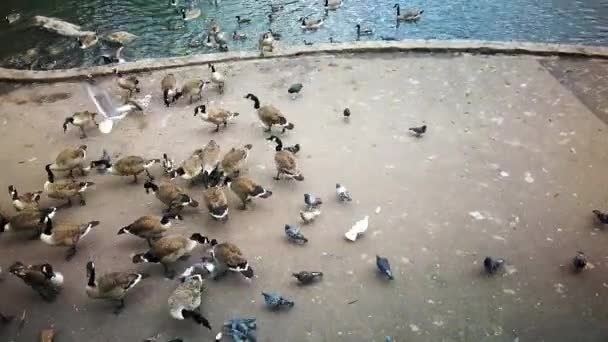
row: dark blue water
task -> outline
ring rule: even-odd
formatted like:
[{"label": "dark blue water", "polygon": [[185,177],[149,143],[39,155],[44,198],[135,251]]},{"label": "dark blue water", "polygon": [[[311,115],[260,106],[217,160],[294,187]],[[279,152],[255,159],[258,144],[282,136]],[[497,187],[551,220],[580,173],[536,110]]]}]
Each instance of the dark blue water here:
[{"label": "dark blue water", "polygon": [[[51,34],[29,26],[27,19],[35,15],[42,15],[56,17],[100,33],[121,30],[135,34],[140,37],[127,46],[124,53],[129,60],[147,57],[163,57],[216,52],[196,43],[202,40],[211,19],[215,18],[227,33],[238,30],[247,34],[250,39],[243,41],[229,41],[230,50],[255,49],[259,33],[270,28],[283,34],[282,44],[301,44],[304,39],[311,42],[327,42],[331,36],[336,41],[351,41],[356,39],[355,24],[360,23],[375,30],[375,35],[364,39],[379,39],[384,36],[400,39],[414,38],[431,39],[481,39],[486,40],[576,43],[594,45],[608,45],[608,0],[586,1],[552,0],[415,0],[401,3],[402,7],[419,6],[425,10],[423,17],[418,23],[396,25],[393,6],[396,1],[346,0],[340,9],[329,12],[324,26],[316,32],[303,32],[297,20],[300,16],[311,14],[323,16],[323,0],[222,0],[216,5],[208,0],[199,0],[203,13],[197,20],[184,23],[166,0],[1,0],[0,13],[3,17],[12,12],[20,12],[23,19],[16,25],[0,24],[0,59],[4,66],[23,66],[23,60],[34,61],[34,68],[93,66],[95,56],[112,48],[100,43],[88,50],[80,50],[75,39]],[[268,19],[271,4],[284,4],[284,8],[276,14],[272,24]],[[234,15],[240,15],[253,19],[252,23],[238,27]]]}]

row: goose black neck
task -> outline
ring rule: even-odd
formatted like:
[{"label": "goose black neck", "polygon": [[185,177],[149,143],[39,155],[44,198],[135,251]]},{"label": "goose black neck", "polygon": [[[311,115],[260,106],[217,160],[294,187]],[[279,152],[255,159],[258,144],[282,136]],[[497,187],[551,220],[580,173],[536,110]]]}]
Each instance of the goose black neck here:
[{"label": "goose black neck", "polygon": [[51,235],[52,233],[53,226],[52,219],[48,218],[46,220],[46,224],[44,232],[45,235]]},{"label": "goose black neck", "polygon": [[250,98],[253,102],[254,100],[254,109],[258,109],[260,108],[260,104],[259,100],[256,95],[250,94],[248,96],[249,100]]},{"label": "goose black neck", "polygon": [[151,189],[155,192],[158,191],[159,187],[155,184],[151,182],[146,182],[144,185],[144,187],[146,190]]},{"label": "goose black neck", "polygon": [[396,7],[398,17],[400,14],[400,5],[397,4]]},{"label": "goose black neck", "polygon": [[211,64],[209,65],[212,71],[212,72],[216,72],[215,68],[213,64]]},{"label": "goose black neck", "polygon": [[10,186],[9,189],[10,192],[12,197],[12,200],[17,200],[19,199],[17,190],[14,187]]},{"label": "goose black neck", "polygon": [[87,285],[90,286],[94,287],[95,285],[95,278],[96,274],[95,273],[95,269],[92,263],[88,263],[90,264],[87,264],[88,273],[89,273],[88,281]]},{"label": "goose black neck", "polygon": [[274,140],[276,144],[277,144],[275,149],[277,150],[275,151],[279,151],[283,150],[283,146],[282,142],[278,137],[274,137]]},{"label": "goose black neck", "polygon": [[49,182],[52,183],[54,182],[54,175],[50,167],[50,164],[49,164],[45,166],[45,169],[47,173],[48,179]]}]

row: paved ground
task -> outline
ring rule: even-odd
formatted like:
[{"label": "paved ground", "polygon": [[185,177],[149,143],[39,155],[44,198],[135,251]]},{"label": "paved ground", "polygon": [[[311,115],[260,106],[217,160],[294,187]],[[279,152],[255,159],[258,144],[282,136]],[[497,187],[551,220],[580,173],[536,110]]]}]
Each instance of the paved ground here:
[{"label": "paved ground", "polygon": [[[311,57],[217,65],[230,75],[226,92],[222,97],[211,91],[208,101],[242,113],[235,123],[219,134],[192,116],[193,107],[183,102],[168,110],[163,107],[158,86],[165,71],[139,75],[143,93],[155,96],[146,117],[136,116],[123,121],[110,136],[91,131],[86,143],[93,158],[104,148],[114,153],[160,157],[164,151],[180,160],[213,137],[225,149],[250,142],[254,146],[248,162],[250,175],[273,190],[275,194],[244,213],[236,209],[239,201],[230,193],[231,220],[225,225],[211,221],[204,210],[188,213],[175,232],[198,232],[238,244],[252,262],[257,275],[251,284],[234,275],[212,284],[201,308],[215,327],[234,314],[258,317],[260,341],[381,341],[387,335],[401,341],[605,341],[608,331],[607,237],[591,216],[591,209],[606,208],[605,170],[608,166],[605,125],[596,115],[605,116],[601,93],[606,85],[607,65],[603,62],[498,56],[386,54],[351,57]],[[45,246],[40,241],[20,241],[0,235],[0,264],[5,268],[16,259],[27,263],[49,261],[67,277],[64,291],[54,304],[42,303],[35,293],[9,274],[1,284],[0,310],[17,315],[27,309],[27,322],[19,333],[15,324],[0,330],[1,341],[33,341],[40,329],[53,325],[60,331],[56,341],[137,341],[161,333],[160,342],[177,335],[188,341],[210,341],[215,334],[188,322],[176,322],[167,315],[166,299],[177,283],[162,278],[160,265],[131,265],[129,255],[147,249],[144,241],[115,235],[118,229],[140,215],[159,213],[162,206],[140,186],[117,177],[92,174],[88,177],[99,185],[88,196],[88,205],[59,211],[57,220],[80,222],[97,219],[103,223],[80,244],[79,254],[69,263],[63,261],[64,249]],[[63,118],[75,111],[94,109],[78,83],[63,83],[37,86],[2,86],[0,122],[3,169],[0,188],[13,184],[24,190],[38,190],[46,178],[43,168],[65,146],[83,143],[75,129],[62,133]],[[285,135],[286,144],[300,143],[303,148],[299,160],[307,180],[301,183],[274,180],[273,148],[266,143],[250,102],[242,97],[250,91],[281,108],[297,127]],[[85,294],[85,262],[92,258],[100,271],[141,269],[153,275],[129,294],[125,311],[119,316],[112,315],[109,303],[88,300]],[[284,241],[283,224],[297,221],[303,193],[309,190],[325,198],[322,218],[304,230],[311,243],[300,248]],[[263,308],[261,290],[276,290],[297,301],[291,312],[273,313]],[[481,273],[481,261],[486,254],[503,257],[509,262],[505,274],[490,278]],[[304,288],[296,286],[289,273],[306,269],[326,272],[322,283]],[[364,215],[370,215],[370,230],[355,244],[344,241],[342,234]],[[397,278],[389,283],[376,275],[375,254],[389,257]],[[592,266],[580,275],[569,271],[570,260],[579,249],[588,255]],[[350,187],[356,200],[348,206],[334,201],[334,184],[339,181]],[[209,76],[206,66],[173,70],[178,79]],[[303,96],[293,102],[285,91],[292,82],[304,82]],[[427,123],[430,132],[421,140],[408,135],[407,127]],[[342,121],[341,112],[347,105],[353,113],[349,124]],[[7,196],[0,199],[3,210],[12,213]],[[111,78],[101,83],[116,93]],[[202,201],[201,189],[190,189]],[[44,205],[58,204],[44,197]],[[204,251],[197,249],[193,261]]]}]

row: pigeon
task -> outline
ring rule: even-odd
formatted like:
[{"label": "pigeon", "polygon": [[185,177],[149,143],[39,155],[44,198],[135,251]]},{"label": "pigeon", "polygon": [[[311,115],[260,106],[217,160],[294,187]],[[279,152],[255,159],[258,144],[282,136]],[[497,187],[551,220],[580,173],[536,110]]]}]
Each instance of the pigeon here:
[{"label": "pigeon", "polygon": [[417,127],[413,127],[409,128],[409,131],[412,131],[415,135],[416,137],[420,137],[425,133],[427,129],[427,125],[422,125],[424,126]]},{"label": "pigeon", "polygon": [[295,83],[289,87],[288,92],[290,94],[297,94],[302,90],[303,86],[301,83]]},{"label": "pigeon", "polygon": [[349,240],[355,242],[358,237],[364,233],[365,233],[368,228],[369,224],[369,216],[365,216],[362,220],[357,221],[351,228],[350,230],[345,233],[345,237]]},{"label": "pigeon", "polygon": [[343,114],[345,118],[349,118],[351,114],[351,112],[349,108],[345,108],[343,112]]},{"label": "pigeon", "polygon": [[323,272],[311,271],[312,272],[306,271],[302,271],[297,273],[292,273],[292,276],[296,278],[301,284],[306,285],[310,284],[316,281],[320,281],[321,280],[323,276]]},{"label": "pigeon", "polygon": [[308,210],[309,209],[317,208],[321,206],[323,202],[322,202],[321,198],[319,198],[313,195],[314,194],[305,193],[304,196],[304,201],[307,206]]},{"label": "pigeon", "polygon": [[587,263],[587,258],[585,254],[583,252],[579,251],[575,257],[573,259],[573,265],[575,269],[575,270],[580,271],[584,269],[586,267]]},{"label": "pigeon", "polygon": [[592,212],[594,213],[600,222],[604,224],[608,224],[608,214],[599,210],[593,210]]},{"label": "pigeon", "polygon": [[296,144],[292,146],[283,147],[283,150],[285,150],[290,152],[295,155],[296,154],[300,151],[300,145],[298,144]]},{"label": "pigeon", "polygon": [[339,200],[343,202],[348,201],[348,202],[352,201],[352,198],[350,193],[345,187],[338,183],[336,185],[336,192]]},{"label": "pigeon", "polygon": [[304,237],[304,235],[300,232],[300,228],[294,225],[286,224],[285,227],[285,232],[289,240],[296,243],[300,243],[304,244],[308,242],[308,239]]},{"label": "pigeon", "polygon": [[300,216],[303,222],[306,224],[312,223],[321,213],[322,212],[318,209],[313,208],[311,209],[301,210],[300,212]]},{"label": "pigeon", "polygon": [[278,293],[273,292],[265,293],[267,292],[262,292],[266,305],[273,309],[292,308],[295,304],[294,302],[284,298]]},{"label": "pigeon", "polygon": [[484,260],[483,264],[485,269],[488,274],[493,274],[497,272],[504,264],[504,259],[500,258],[495,259],[489,256],[487,256]]},{"label": "pigeon", "polygon": [[376,264],[378,269],[385,275],[386,275],[389,280],[393,280],[394,279],[393,274],[391,270],[389,262],[387,258],[381,257],[377,255],[376,256]]},{"label": "pigeon", "polygon": [[[255,318],[240,318],[236,317],[224,323],[223,330],[228,336],[232,338],[232,341],[245,342],[252,341],[256,341],[256,334],[255,334],[257,326]],[[220,341],[223,337],[222,331],[216,335],[215,341]]]}]

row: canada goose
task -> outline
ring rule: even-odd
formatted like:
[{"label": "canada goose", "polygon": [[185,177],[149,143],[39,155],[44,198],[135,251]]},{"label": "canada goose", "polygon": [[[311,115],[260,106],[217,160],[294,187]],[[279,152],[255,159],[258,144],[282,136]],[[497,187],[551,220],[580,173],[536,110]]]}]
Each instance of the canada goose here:
[{"label": "canada goose", "polygon": [[273,52],[273,46],[275,38],[274,37],[273,33],[270,31],[264,33],[260,36],[258,46],[260,53],[261,56],[264,56],[264,52],[267,50],[271,52]]},{"label": "canada goose", "polygon": [[122,50],[125,48],[121,46],[121,47],[117,48],[112,54],[104,54],[100,55],[97,59],[102,61],[104,65],[125,63],[126,61],[125,59],[121,57]]},{"label": "canada goose", "polygon": [[118,31],[110,33],[109,33],[102,36],[102,39],[110,43],[111,43],[119,45],[125,45],[137,38],[137,36],[128,32],[124,31]]},{"label": "canada goose", "polygon": [[215,263],[214,264],[217,268],[217,274],[220,275],[228,271],[238,272],[250,280],[254,276],[254,272],[247,260],[243,255],[241,251],[235,244],[227,242],[219,243],[214,239],[210,241],[211,247],[212,245],[211,254]]},{"label": "canada goose", "polygon": [[92,167],[103,166],[105,167],[105,171],[111,174],[119,176],[133,176],[134,178],[133,184],[138,182],[137,176],[143,172],[145,172],[149,178],[153,178],[147,169],[156,163],[160,163],[160,159],[145,159],[139,156],[127,156],[117,160],[116,162],[112,162],[111,160],[103,159],[90,162]]},{"label": "canada goose", "polygon": [[424,11],[425,10],[414,8],[405,10],[404,13],[401,13],[399,4],[395,4],[393,8],[396,8],[396,16],[398,21],[404,21],[411,22],[416,21],[420,18]]},{"label": "canada goose", "polygon": [[209,83],[209,81],[197,80],[191,80],[186,82],[182,88],[181,93],[182,91],[182,96],[190,98],[189,99],[191,105],[193,101],[193,97],[197,96],[200,101],[202,98],[202,94],[203,90]]},{"label": "canada goose", "polygon": [[202,172],[203,168],[203,161],[198,154],[192,154],[189,158],[182,162],[182,164],[177,168],[170,172],[170,176],[172,179],[178,176],[182,178],[187,180],[191,180],[198,176]]},{"label": "canada goose", "polygon": [[258,97],[250,93],[245,96],[245,98],[250,99],[254,102],[254,109],[256,109],[259,118],[266,127],[267,127],[266,132],[270,132],[273,125],[278,125],[282,127],[282,133],[284,133],[287,129],[291,130],[295,127],[293,123],[288,122],[282,112],[275,107],[269,104],[260,107],[260,102]]},{"label": "canada goose", "polygon": [[210,28],[209,26],[208,34],[210,34],[214,36],[221,32],[221,30],[220,26],[215,19],[212,19],[210,23]]},{"label": "canada goose", "polygon": [[47,244],[55,246],[64,246],[69,247],[65,257],[66,261],[70,261],[76,253],[77,243],[88,234],[93,227],[99,225],[100,221],[91,221],[85,224],[72,224],[66,223],[58,224],[54,224],[52,219],[46,219],[46,226],[40,237],[41,240]]},{"label": "canada goose", "polygon": [[277,170],[277,175],[274,180],[279,180],[281,175],[283,174],[290,178],[300,181],[304,181],[304,177],[301,172],[298,168],[296,159],[293,153],[290,152],[283,149],[282,141],[277,137],[273,135],[266,140],[273,141],[277,144],[276,147],[275,162]]},{"label": "canada goose", "polygon": [[243,40],[247,39],[247,35],[245,33],[234,31],[232,36],[233,40]]},{"label": "canada goose", "polygon": [[140,88],[138,87],[139,83],[139,80],[134,76],[125,76],[116,69],[113,69],[114,72],[117,76],[117,83],[120,88],[128,91],[128,98],[131,98],[133,92],[139,93],[140,92]]},{"label": "canada goose", "polygon": [[213,186],[207,189],[203,194],[206,206],[209,211],[209,215],[217,220],[228,220],[228,202],[223,187],[218,185],[219,186]]},{"label": "canada goose", "polygon": [[97,43],[98,42],[98,38],[96,34],[88,34],[78,38],[77,40],[81,49],[86,49],[91,47]]},{"label": "canada goose", "polygon": [[239,176],[233,180],[229,177],[226,177],[224,182],[237,196],[242,201],[242,205],[241,209],[243,210],[247,209],[246,204],[254,198],[267,198],[272,195],[272,191],[268,190],[257,184],[249,178],[244,176]]},{"label": "canada goose", "polygon": [[311,46],[315,44],[312,42],[310,42],[304,39],[303,42],[305,46]]},{"label": "canada goose", "polygon": [[55,215],[57,208],[53,207],[37,210],[24,210],[9,218],[4,218],[5,223],[0,226],[0,233],[8,231],[19,234],[26,234],[32,239],[37,239],[44,228],[44,224],[46,220],[51,219]]},{"label": "canada goose", "polygon": [[251,23],[251,19],[247,18],[242,18],[241,16],[237,15],[236,17],[238,25]]},{"label": "canada goose", "polygon": [[152,241],[161,238],[164,233],[171,227],[171,220],[175,219],[179,220],[183,220],[182,215],[172,214],[166,214],[161,217],[149,215],[143,216],[139,218],[129,225],[122,228],[118,231],[117,235],[121,235],[126,233],[145,239],[150,247],[152,246]]},{"label": "canada goose", "polygon": [[211,330],[211,326],[208,320],[201,314],[200,309],[202,294],[206,289],[206,285],[205,282],[200,274],[195,274],[185,278],[183,282],[182,281],[168,298],[169,313],[174,319],[183,320],[187,318],[191,318],[197,323],[202,325]]},{"label": "canada goose", "polygon": [[19,195],[17,190],[12,184],[8,188],[9,195],[11,196],[12,204],[16,211],[29,210],[35,210],[39,209],[39,202],[41,195],[42,191],[33,192],[29,192]]},{"label": "canada goose", "polygon": [[341,7],[343,3],[343,1],[341,0],[325,0],[325,9],[330,10],[335,10]]},{"label": "canada goose", "polygon": [[20,20],[21,16],[21,14],[19,13],[12,13],[8,15],[5,18],[8,23],[9,24],[13,24]]},{"label": "canada goose", "polygon": [[208,244],[210,239],[198,233],[194,233],[188,238],[178,235],[169,235],[152,242],[152,245],[146,253],[140,253],[133,256],[132,261],[134,263],[159,263],[163,266],[164,272],[166,277],[172,279],[175,275],[175,271],[169,269],[168,264],[173,263],[181,259],[187,258],[195,247],[199,244]]},{"label": "canada goose", "polygon": [[357,33],[357,37],[364,36],[369,36],[373,34],[373,30],[369,28],[362,28],[360,24],[358,24],[356,25]]},{"label": "canada goose", "polygon": [[174,169],[175,165],[175,163],[173,159],[170,159],[166,153],[163,154],[163,158],[161,161],[161,165],[165,173],[169,174]]},{"label": "canada goose", "polygon": [[203,175],[206,176],[210,175],[213,170],[217,169],[220,162],[220,151],[221,153],[220,147],[215,140],[210,140],[206,146],[201,150],[196,150],[195,153],[199,154],[203,161]]},{"label": "canada goose", "polygon": [[85,290],[88,297],[94,299],[101,299],[117,301],[120,302],[114,311],[115,314],[120,313],[125,306],[124,297],[130,289],[136,285],[143,279],[147,278],[149,276],[144,273],[138,273],[116,272],[107,273],[97,277],[94,262],[90,261],[86,264],[87,278],[87,284]]},{"label": "canada goose", "polygon": [[81,112],[76,112],[71,116],[66,118],[63,124],[64,134],[67,130],[68,124],[72,124],[72,125],[80,128],[81,134],[80,138],[86,138],[87,136],[84,129],[85,127],[90,125],[94,125],[98,128],[98,125],[95,119],[97,113],[86,111]]},{"label": "canada goose", "polygon": [[168,181],[163,181],[159,186],[148,180],[143,186],[148,194],[150,189],[161,202],[168,206],[167,213],[173,213],[176,211],[181,211],[183,207],[188,206],[196,208],[200,204],[185,193],[184,189]]},{"label": "canada goose", "polygon": [[95,105],[99,113],[103,116],[104,120],[98,124],[98,129],[105,134],[111,133],[114,123],[123,119],[130,113],[134,111],[142,111],[149,106],[151,99],[151,95],[147,95],[140,99],[126,101],[126,104],[118,104],[109,94],[106,90],[96,86],[94,80],[89,80],[85,85],[89,97]]},{"label": "canada goose", "polygon": [[217,43],[214,37],[214,35],[208,34],[204,43],[205,46],[209,48],[216,48],[218,44]]},{"label": "canada goose", "polygon": [[182,92],[178,91],[176,78],[175,78],[174,74],[167,74],[161,81],[161,90],[163,94],[164,103],[168,108],[170,105],[170,103],[174,102],[182,96]]},{"label": "canada goose", "polygon": [[29,286],[33,289],[38,292],[41,297],[47,301],[53,301],[59,293],[63,284],[64,279],[62,274],[54,271],[52,266],[48,263],[31,265],[26,266],[21,262],[18,261],[9,267],[9,272],[23,280],[25,284]]},{"label": "canada goose", "polygon": [[243,146],[243,148],[233,148],[225,154],[222,160],[221,165],[223,172],[228,176],[232,176],[239,173],[243,167],[248,157],[249,152],[252,147],[251,143]]},{"label": "canada goose", "polygon": [[82,175],[83,175],[90,170],[90,167],[84,167],[84,160],[86,159],[86,155],[87,145],[82,145],[78,147],[70,147],[63,150],[58,154],[56,158],[54,163],[50,165],[50,169],[54,171],[69,171],[70,176],[73,176],[73,169],[79,169]]},{"label": "canada goose", "polygon": [[324,19],[320,18],[314,19],[310,19],[307,17],[302,17],[298,20],[301,24],[301,28],[307,30],[315,30],[319,28],[323,25],[324,21]]},{"label": "canada goose", "polygon": [[187,9],[183,8],[181,9],[182,19],[185,21],[189,21],[193,20],[197,18],[201,15],[201,9],[199,8],[191,8]]},{"label": "canada goose", "polygon": [[44,190],[49,198],[67,200],[67,205],[72,206],[71,198],[77,196],[80,198],[80,205],[84,206],[86,203],[84,193],[87,189],[95,184],[92,182],[69,180],[62,180],[56,181],[53,173],[51,169],[51,164],[47,164],[45,167],[47,174],[47,180],[44,184]]},{"label": "canada goose", "polygon": [[226,110],[222,108],[210,108],[207,113],[205,105],[200,105],[195,108],[194,112],[194,116],[198,115],[200,110],[200,116],[202,120],[209,122],[216,125],[216,129],[215,132],[219,132],[220,125],[223,124],[226,128],[227,123],[240,114],[236,112],[231,112]]},{"label": "canada goose", "polygon": [[220,93],[223,93],[225,84],[225,77],[221,72],[216,70],[215,66],[213,64],[209,64],[209,68],[210,68],[212,72],[211,77],[211,81],[216,84]]}]

